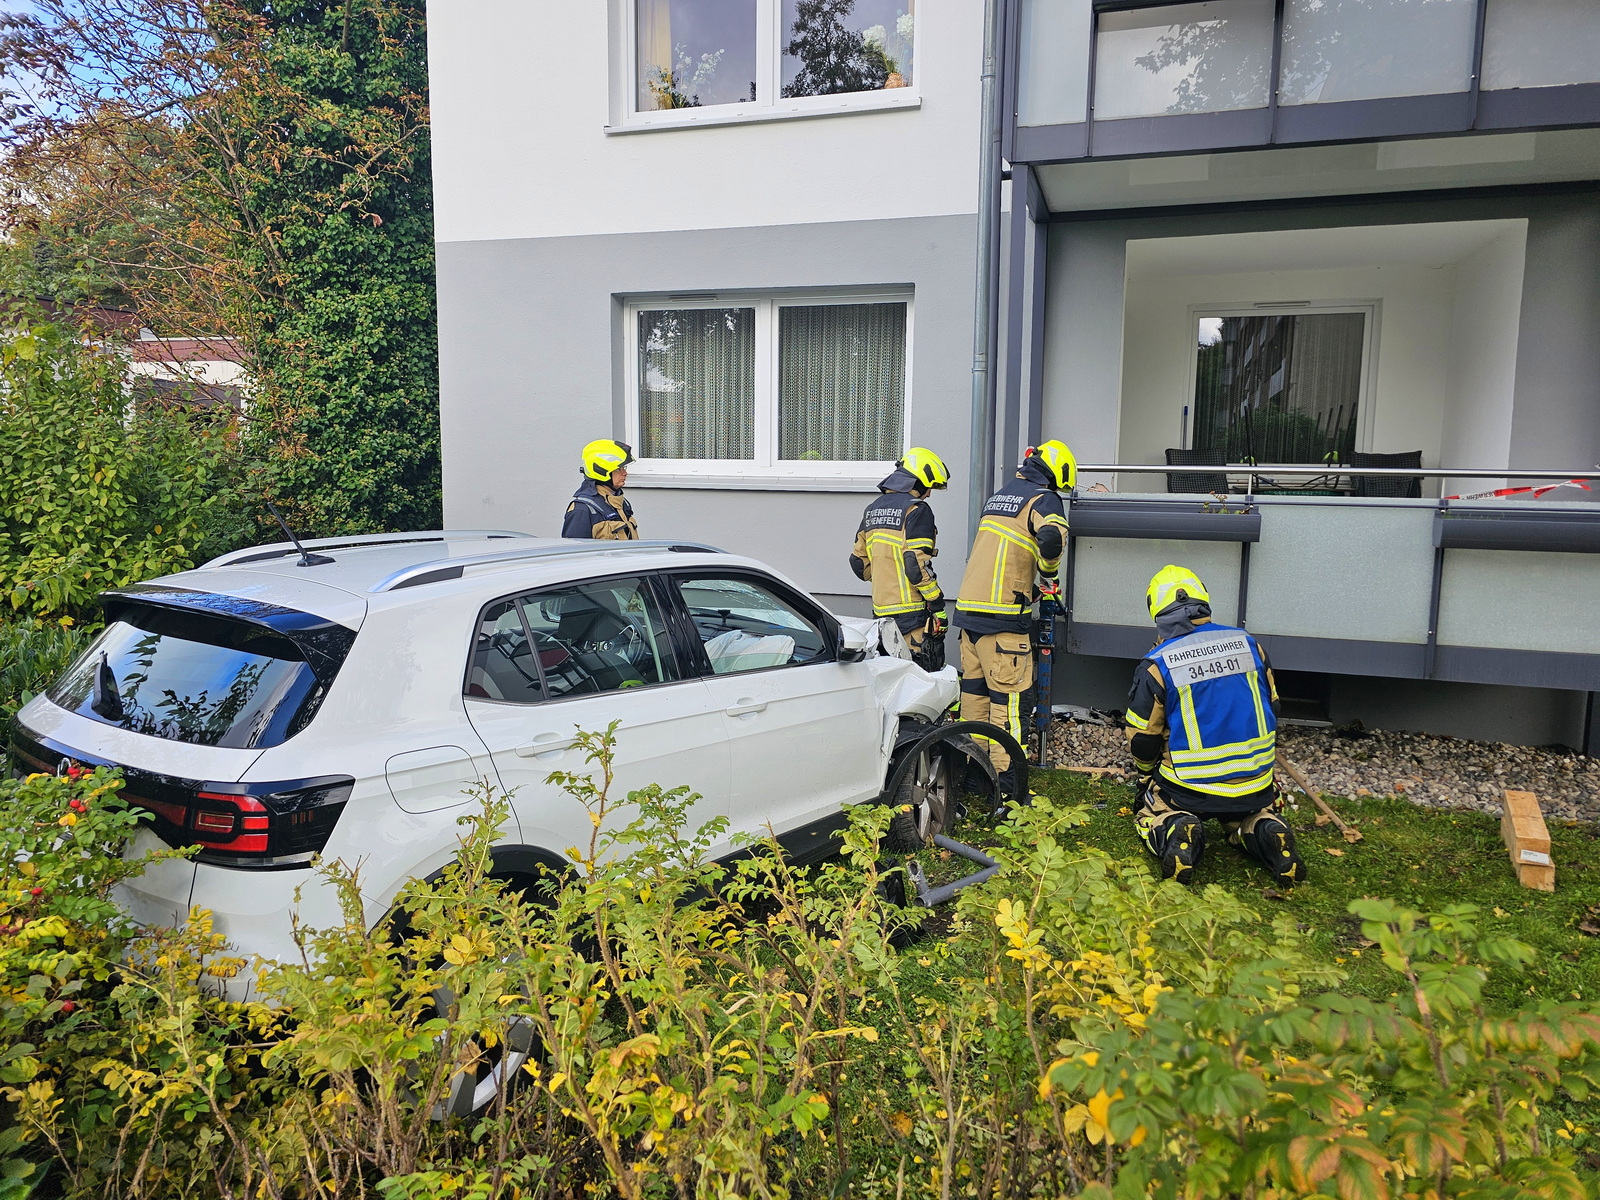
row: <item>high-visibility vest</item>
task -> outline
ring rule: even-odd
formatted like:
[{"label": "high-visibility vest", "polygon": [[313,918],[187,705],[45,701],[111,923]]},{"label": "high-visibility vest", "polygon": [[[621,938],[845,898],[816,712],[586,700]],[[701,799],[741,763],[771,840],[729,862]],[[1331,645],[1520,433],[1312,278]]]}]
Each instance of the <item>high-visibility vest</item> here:
[{"label": "high-visibility vest", "polygon": [[936,551],[932,537],[907,538],[906,527],[912,509],[923,501],[904,492],[885,492],[867,505],[852,553],[865,564],[864,578],[871,582],[874,616],[885,617],[924,612],[929,604],[941,600],[942,592],[931,567],[931,558]]},{"label": "high-visibility vest", "polygon": [[[1042,559],[1031,518],[1034,507],[1049,490],[1019,478],[989,498],[982,513],[957,600],[958,613],[1025,620],[1032,610],[1034,582],[1037,574],[1053,575],[1059,566],[1059,557]],[[1043,518],[1043,523],[1058,525],[1063,541],[1067,533],[1067,521],[1051,513]]]},{"label": "high-visibility vest", "polygon": [[[1167,752],[1158,769],[1163,778],[1194,791],[1221,797],[1239,797],[1258,792],[1272,784],[1276,747],[1276,722],[1265,661],[1254,638],[1241,628],[1207,623],[1192,632],[1157,645],[1144,659],[1158,669],[1164,682]],[[1137,729],[1139,720],[1130,712],[1129,722]]]}]

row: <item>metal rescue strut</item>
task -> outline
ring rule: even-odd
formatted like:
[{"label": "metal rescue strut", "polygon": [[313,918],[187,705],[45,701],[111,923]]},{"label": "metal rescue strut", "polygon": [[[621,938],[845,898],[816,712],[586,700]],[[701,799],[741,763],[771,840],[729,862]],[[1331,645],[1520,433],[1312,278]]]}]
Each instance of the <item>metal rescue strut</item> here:
[{"label": "metal rescue strut", "polygon": [[[987,722],[975,721],[958,721],[934,727],[904,752],[883,793],[884,802],[893,803],[907,775],[926,751],[942,743],[950,743],[963,736],[976,735],[997,742],[1010,756],[1016,769],[1010,797],[1002,797],[993,814],[996,823],[1005,819],[1013,807],[1028,803],[1028,764],[1025,752],[1008,731]],[[936,832],[930,844],[979,865],[981,869],[972,874],[936,887],[930,887],[920,864],[913,860],[905,867],[918,904],[929,908],[949,902],[961,890],[985,882],[998,872],[1001,864],[980,850]]]},{"label": "metal rescue strut", "polygon": [[1040,612],[1035,638],[1038,655],[1035,688],[1035,715],[1034,722],[1038,745],[1037,767],[1047,768],[1047,730],[1053,719],[1053,672],[1056,622],[1065,610],[1056,592],[1046,592],[1041,595]]}]

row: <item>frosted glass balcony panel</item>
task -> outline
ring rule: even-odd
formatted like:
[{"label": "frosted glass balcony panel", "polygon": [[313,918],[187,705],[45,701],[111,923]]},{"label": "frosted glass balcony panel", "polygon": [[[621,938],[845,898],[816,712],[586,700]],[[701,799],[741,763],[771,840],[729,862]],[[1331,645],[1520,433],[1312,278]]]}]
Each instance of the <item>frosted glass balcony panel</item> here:
[{"label": "frosted glass balcony panel", "polygon": [[1092,0],[1024,0],[1021,15],[1018,111],[1018,124],[1025,126],[1080,123],[1086,118]]},{"label": "frosted glass balcony panel", "polygon": [[1483,88],[1488,89],[1526,88],[1600,82],[1600,4],[1593,0],[1489,0],[1485,30]]},{"label": "frosted glass balcony panel", "polygon": [[1210,0],[1100,14],[1096,54],[1094,115],[1097,120],[1263,108],[1268,102],[1272,52],[1273,0]]},{"label": "frosted glass balcony panel", "polygon": [[1279,83],[1279,104],[1292,105],[1465,92],[1470,84],[1476,15],[1476,0],[1287,0]]}]

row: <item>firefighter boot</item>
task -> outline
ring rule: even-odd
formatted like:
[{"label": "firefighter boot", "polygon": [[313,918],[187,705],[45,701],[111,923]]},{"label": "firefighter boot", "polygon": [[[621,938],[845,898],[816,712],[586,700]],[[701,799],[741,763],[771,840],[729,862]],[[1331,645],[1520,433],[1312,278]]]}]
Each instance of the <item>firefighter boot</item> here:
[{"label": "firefighter boot", "polygon": [[1290,887],[1306,880],[1306,866],[1298,854],[1294,834],[1288,825],[1276,816],[1266,815],[1257,819],[1249,829],[1238,834],[1238,844],[1250,855],[1265,865],[1279,886]]},{"label": "firefighter boot", "polygon": [[1172,879],[1185,884],[1192,882],[1194,869],[1200,862],[1205,850],[1205,836],[1203,824],[1199,818],[1187,812],[1180,812],[1166,820],[1142,814],[1137,823],[1140,834],[1150,849],[1160,860],[1163,879]]}]

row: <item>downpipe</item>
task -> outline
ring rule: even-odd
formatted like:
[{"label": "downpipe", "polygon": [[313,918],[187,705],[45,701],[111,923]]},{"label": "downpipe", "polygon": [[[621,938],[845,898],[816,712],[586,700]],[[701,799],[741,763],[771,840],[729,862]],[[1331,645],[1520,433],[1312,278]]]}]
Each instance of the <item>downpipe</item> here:
[{"label": "downpipe", "polygon": [[999,93],[998,87],[1002,13],[1001,0],[986,0],[980,126],[979,182],[970,437],[968,539],[975,537],[981,513],[989,494],[994,468],[994,386],[991,350],[1000,256],[1000,229],[999,216],[1001,189]]}]

